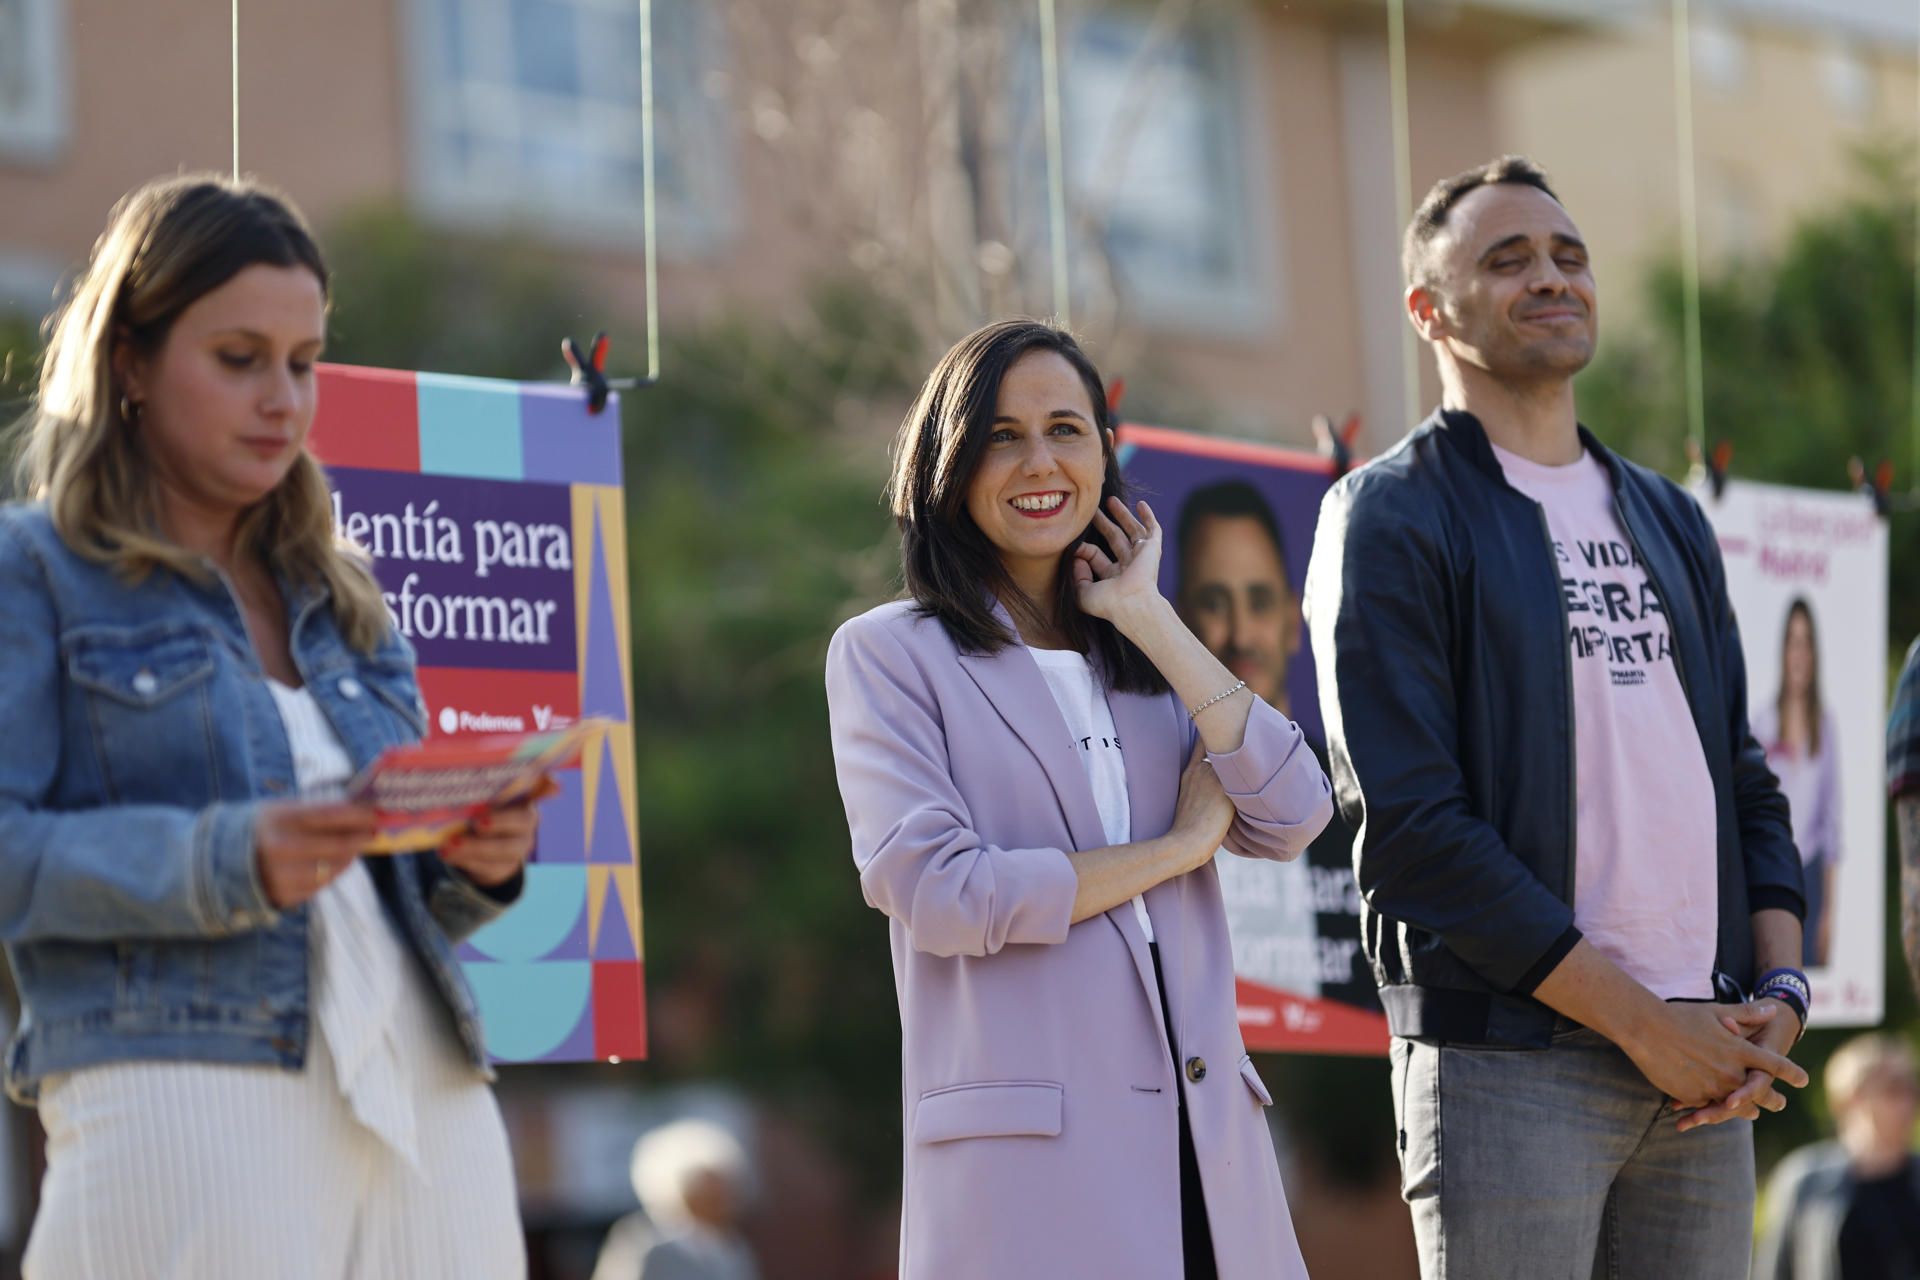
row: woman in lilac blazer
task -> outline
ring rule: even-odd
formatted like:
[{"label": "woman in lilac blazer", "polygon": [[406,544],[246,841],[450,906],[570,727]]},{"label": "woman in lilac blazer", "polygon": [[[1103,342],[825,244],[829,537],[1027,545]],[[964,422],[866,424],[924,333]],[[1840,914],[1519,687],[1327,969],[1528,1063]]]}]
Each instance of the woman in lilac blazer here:
[{"label": "woman in lilac blazer", "polygon": [[1305,1276],[1263,1110],[1271,1101],[1238,1035],[1228,935],[1212,854],[1221,844],[1243,856],[1292,859],[1331,817],[1330,787],[1296,726],[1234,679],[1181,622],[1156,587],[1162,532],[1146,504],[1127,510],[1100,376],[1067,333],[1023,320],[990,325],[962,340],[936,367],[898,435],[889,498],[901,529],[907,597],[846,622],[829,647],[827,682],[836,767],[865,899],[888,916],[903,1032],[904,1197],[900,1270],[904,1280],[1260,1278]]}]

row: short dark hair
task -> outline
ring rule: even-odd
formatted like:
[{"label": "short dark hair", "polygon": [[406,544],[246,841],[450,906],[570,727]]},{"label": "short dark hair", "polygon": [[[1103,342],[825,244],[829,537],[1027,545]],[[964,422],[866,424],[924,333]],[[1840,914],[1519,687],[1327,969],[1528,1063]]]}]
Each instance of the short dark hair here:
[{"label": "short dark hair", "polygon": [[1218,482],[1193,490],[1183,505],[1176,529],[1180,569],[1176,593],[1184,589],[1186,558],[1192,543],[1192,536],[1201,521],[1210,518],[1253,518],[1270,539],[1290,589],[1294,586],[1287,561],[1285,541],[1269,503],[1256,487],[1243,480],[1232,479]]},{"label": "short dark hair", "polygon": [[1403,238],[1402,263],[1406,283],[1410,286],[1428,283],[1429,247],[1444,228],[1451,210],[1472,191],[1491,185],[1522,185],[1534,187],[1558,201],[1559,197],[1550,186],[1543,170],[1524,156],[1506,155],[1436,182],[1413,213]]},{"label": "short dark hair", "polygon": [[[1017,360],[1034,351],[1056,352],[1075,369],[1087,391],[1105,462],[1100,504],[1129,495],[1109,439],[1110,410],[1099,372],[1069,333],[1040,321],[1020,319],[989,323],[956,343],[935,366],[896,435],[886,498],[899,526],[905,591],[923,615],[938,618],[963,652],[995,653],[1016,640],[993,614],[996,596],[1018,613],[1021,596],[994,547],[967,510],[967,494],[994,429],[994,415],[1001,383]],[[1054,605],[1056,618],[1070,645],[1098,659],[1111,689],[1161,694],[1169,685],[1143,653],[1108,622],[1081,611],[1071,569],[1074,545],[1062,552]],[[1079,538],[1111,556],[1112,550],[1091,526]]]}]

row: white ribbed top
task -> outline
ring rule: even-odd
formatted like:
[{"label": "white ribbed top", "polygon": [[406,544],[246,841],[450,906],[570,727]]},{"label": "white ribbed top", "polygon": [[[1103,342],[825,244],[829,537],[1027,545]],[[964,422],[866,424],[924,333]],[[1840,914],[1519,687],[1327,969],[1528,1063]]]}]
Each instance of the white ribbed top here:
[{"label": "white ribbed top", "polygon": [[[385,914],[366,866],[358,859],[313,899],[311,909],[311,1003],[316,1034],[324,1036],[334,1060],[341,1090],[358,1120],[416,1168],[420,1167],[413,1100],[401,1056],[397,1019],[403,982],[414,979],[409,958]],[[294,761],[296,786],[304,798],[319,798],[338,793],[353,774],[353,762],[308,689],[293,689],[271,679],[268,683],[286,730]]]}]

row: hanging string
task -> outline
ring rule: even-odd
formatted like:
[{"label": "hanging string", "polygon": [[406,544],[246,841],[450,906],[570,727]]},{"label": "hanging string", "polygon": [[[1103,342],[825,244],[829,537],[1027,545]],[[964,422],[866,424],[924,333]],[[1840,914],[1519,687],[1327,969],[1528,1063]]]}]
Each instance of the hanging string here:
[{"label": "hanging string", "polygon": [[644,276],[647,340],[647,382],[657,382],[660,375],[660,358],[655,169],[655,130],[653,84],[654,61],[653,44],[652,0],[639,0],[641,66],[642,197]]},{"label": "hanging string", "polygon": [[1038,0],[1042,59],[1044,122],[1046,141],[1049,223],[1054,321],[1063,328],[1071,326],[1065,187],[1063,168],[1058,49],[1054,0]]},{"label": "hanging string", "polygon": [[1912,457],[1909,487],[1920,485],[1920,94],[1916,95],[1916,128],[1914,162],[1915,169],[1914,318],[1912,381],[1910,400]]},{"label": "hanging string", "polygon": [[[1388,16],[1389,72],[1397,227],[1405,228],[1412,218],[1412,181],[1409,90],[1408,82],[1404,0],[1390,0]],[[1403,394],[1403,417],[1411,422],[1422,413],[1417,335],[1403,317],[1397,328],[1400,334]]]},{"label": "hanging string", "polygon": [[1673,50],[1676,93],[1676,118],[1684,335],[1689,440],[1699,460],[1707,457],[1704,399],[1704,378],[1700,306],[1700,273],[1695,168],[1693,86],[1689,0],[1672,0]]},{"label": "hanging string", "polygon": [[239,140],[240,104],[239,4],[239,0],[232,0],[230,20],[230,45],[232,175],[236,183],[240,178],[240,145]]}]

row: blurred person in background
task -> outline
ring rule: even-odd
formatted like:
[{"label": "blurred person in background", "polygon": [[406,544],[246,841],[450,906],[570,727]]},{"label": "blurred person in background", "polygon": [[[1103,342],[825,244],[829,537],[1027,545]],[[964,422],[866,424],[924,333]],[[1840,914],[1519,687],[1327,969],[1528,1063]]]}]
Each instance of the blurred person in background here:
[{"label": "blurred person in background", "polygon": [[1769,1181],[1766,1198],[1768,1221],[1756,1256],[1755,1280],[1915,1280],[1920,1277],[1920,1154],[1913,1149],[1916,1115],[1920,1110],[1920,1080],[1911,1046],[1892,1034],[1876,1033],[1855,1037],[1836,1050],[1825,1070],[1825,1088],[1838,1139],[1804,1148],[1783,1160]]},{"label": "blurred person in background", "polygon": [[863,896],[888,917],[903,1036],[904,1181],[900,1268],[904,1279],[1100,1277],[1104,1280],[1283,1280],[1305,1276],[1264,1111],[1270,1100],[1238,1033],[1230,950],[1214,855],[1222,844],[1241,857],[1296,858],[1330,818],[1329,785],[1297,725],[1238,680],[1192,632],[1157,588],[1163,532],[1150,509],[1126,505],[1101,377],[1071,335],[1036,321],[1005,321],[976,330],[939,361],[896,437],[889,499],[901,534],[906,596],[845,623],[830,643],[826,675],[833,752]]},{"label": "blurred person in background", "polygon": [[609,1233],[593,1274],[593,1280],[758,1280],[759,1273],[750,1248],[738,1232],[751,1187],[751,1171],[745,1151],[726,1129],[705,1120],[683,1119],[647,1132],[635,1145],[630,1176],[642,1209],[618,1221]]},{"label": "blurred person in background", "polygon": [[1889,793],[1894,802],[1900,867],[1900,916],[1905,960],[1916,993],[1920,993],[1920,638],[1909,647],[1897,683],[1887,729],[1887,761]]},{"label": "blurred person in background", "polygon": [[1789,804],[1794,840],[1802,861],[1806,898],[1806,962],[1813,967],[1828,963],[1836,868],[1841,852],[1841,797],[1836,724],[1821,697],[1817,632],[1809,602],[1803,597],[1791,601],[1784,626],[1779,688],[1775,697],[1755,707],[1752,728]]},{"label": "blurred person in background", "polygon": [[0,508],[0,923],[23,1007],[4,1078],[11,1097],[39,1108],[48,1160],[23,1270],[31,1280],[321,1280],[378,1275],[509,1280],[526,1272],[508,1141],[493,1096],[477,1011],[452,947],[516,900],[535,833],[531,802],[497,811],[436,853],[360,859],[376,828],[372,808],[328,797],[384,749],[419,740],[426,726],[410,646],[396,633],[364,556],[336,539],[326,478],[307,448],[327,312],[328,270],[305,224],[285,200],[252,183],[186,176],[151,183],[124,198],[55,317],[19,461],[26,503]]}]

